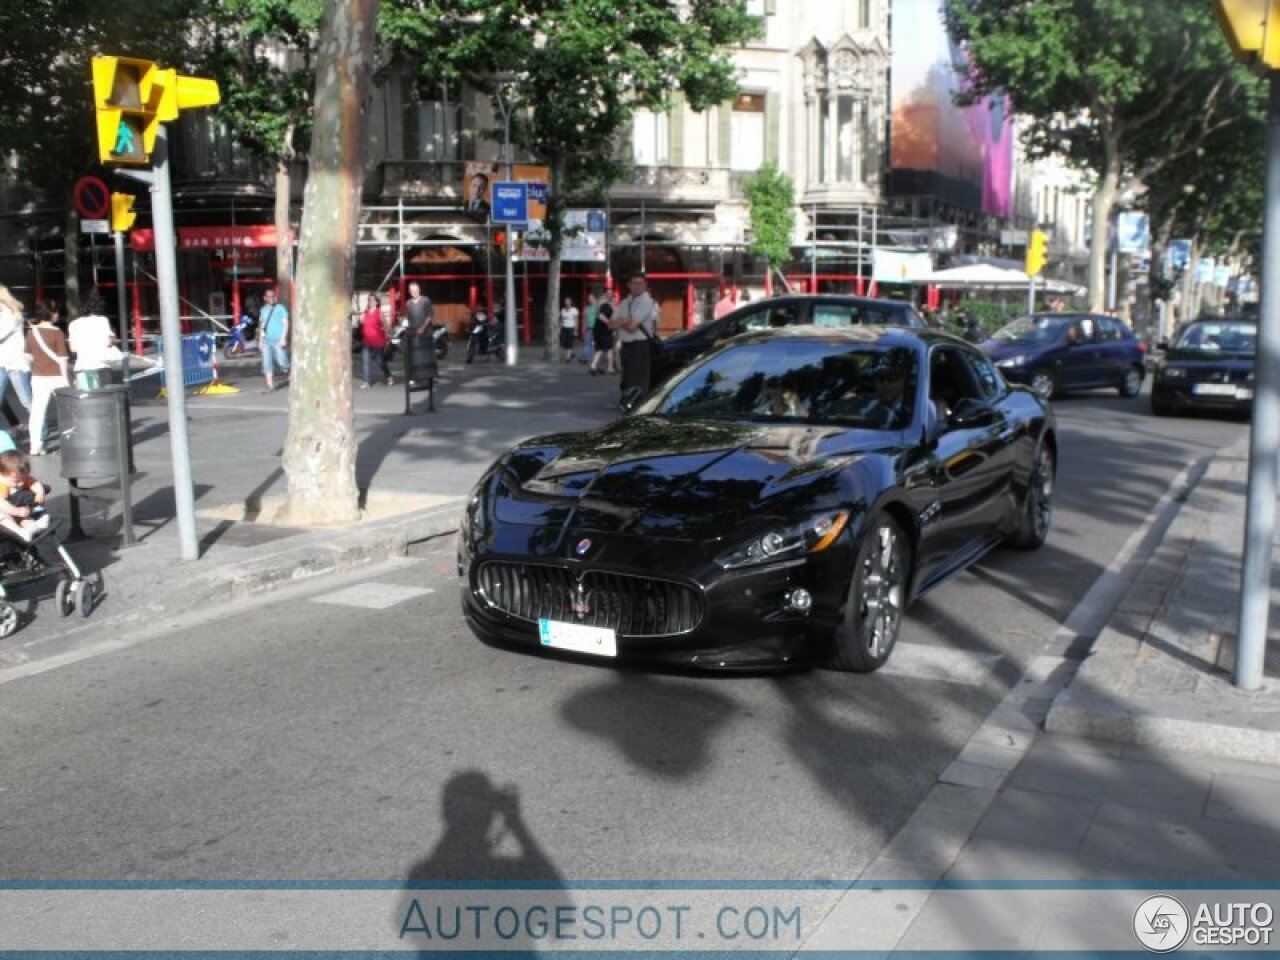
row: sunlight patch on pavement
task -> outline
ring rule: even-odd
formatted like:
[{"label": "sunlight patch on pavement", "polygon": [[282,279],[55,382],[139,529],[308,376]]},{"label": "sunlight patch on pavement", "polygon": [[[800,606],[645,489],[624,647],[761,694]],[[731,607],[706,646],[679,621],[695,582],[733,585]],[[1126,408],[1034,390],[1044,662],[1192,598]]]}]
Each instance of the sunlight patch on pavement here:
[{"label": "sunlight patch on pavement", "polygon": [[974,685],[981,684],[1001,658],[999,654],[960,650],[928,644],[900,643],[895,646],[889,660],[878,672],[883,675]]},{"label": "sunlight patch on pavement", "polygon": [[433,589],[378,582],[367,582],[354,585],[331,593],[319,595],[311,598],[312,602],[368,609],[381,610],[388,609],[408,600],[434,593]]}]

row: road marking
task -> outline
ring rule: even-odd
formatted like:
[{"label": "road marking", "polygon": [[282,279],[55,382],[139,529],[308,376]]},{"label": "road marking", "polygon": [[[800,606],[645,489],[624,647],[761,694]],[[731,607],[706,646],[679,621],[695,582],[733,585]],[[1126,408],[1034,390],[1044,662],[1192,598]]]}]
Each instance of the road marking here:
[{"label": "road marking", "polygon": [[434,593],[433,589],[408,586],[375,581],[357,584],[332,593],[323,594],[310,598],[313,602],[376,610],[385,610],[411,599]]},{"label": "road marking", "polygon": [[894,648],[892,656],[880,670],[880,674],[907,678],[940,681],[970,685],[980,685],[1002,657],[998,654],[962,650],[929,644],[899,642]]}]

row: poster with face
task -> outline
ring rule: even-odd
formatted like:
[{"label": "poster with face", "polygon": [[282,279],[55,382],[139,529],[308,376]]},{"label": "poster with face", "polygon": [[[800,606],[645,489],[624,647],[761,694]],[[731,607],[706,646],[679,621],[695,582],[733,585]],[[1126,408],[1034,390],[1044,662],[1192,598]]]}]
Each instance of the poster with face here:
[{"label": "poster with face", "polygon": [[491,207],[491,186],[498,176],[498,165],[492,162],[478,161],[470,161],[465,164],[463,189],[464,207],[467,213],[484,220],[489,218]]}]

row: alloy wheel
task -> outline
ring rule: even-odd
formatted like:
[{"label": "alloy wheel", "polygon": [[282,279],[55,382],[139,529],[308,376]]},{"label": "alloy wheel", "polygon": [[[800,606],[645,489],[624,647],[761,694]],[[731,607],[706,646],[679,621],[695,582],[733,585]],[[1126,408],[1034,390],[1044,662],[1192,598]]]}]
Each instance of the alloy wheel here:
[{"label": "alloy wheel", "polygon": [[1032,498],[1030,509],[1036,538],[1042,540],[1047,536],[1052,516],[1055,479],[1051,454],[1046,450],[1042,450],[1037,458],[1036,466],[1031,479],[1030,494]]},{"label": "alloy wheel", "polygon": [[860,586],[862,637],[863,643],[871,658],[884,657],[896,637],[903,606],[905,583],[905,572],[898,535],[892,527],[882,526],[875,532],[875,544],[863,559],[860,570]]},{"label": "alloy wheel", "polygon": [[1038,394],[1046,399],[1051,398],[1055,388],[1055,382],[1053,376],[1046,371],[1038,371],[1030,379],[1030,387]]}]

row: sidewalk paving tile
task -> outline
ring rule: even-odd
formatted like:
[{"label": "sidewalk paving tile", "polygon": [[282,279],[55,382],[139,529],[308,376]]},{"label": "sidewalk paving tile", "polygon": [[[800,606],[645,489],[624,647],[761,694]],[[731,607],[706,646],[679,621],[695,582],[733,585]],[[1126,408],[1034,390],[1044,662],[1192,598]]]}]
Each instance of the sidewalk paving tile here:
[{"label": "sidewalk paving tile", "polygon": [[975,832],[975,836],[1071,850],[1075,850],[1081,845],[1099,806],[1092,801],[1007,788],[1000,793]]}]

